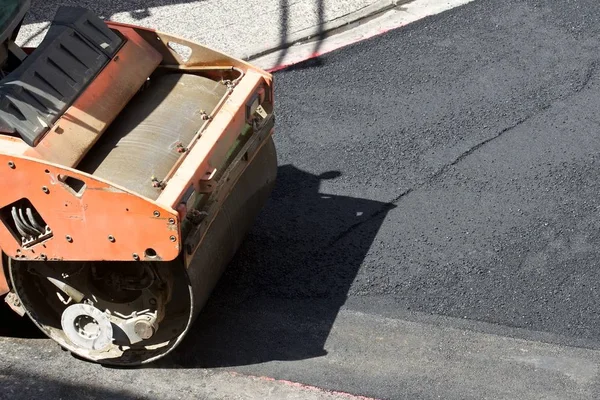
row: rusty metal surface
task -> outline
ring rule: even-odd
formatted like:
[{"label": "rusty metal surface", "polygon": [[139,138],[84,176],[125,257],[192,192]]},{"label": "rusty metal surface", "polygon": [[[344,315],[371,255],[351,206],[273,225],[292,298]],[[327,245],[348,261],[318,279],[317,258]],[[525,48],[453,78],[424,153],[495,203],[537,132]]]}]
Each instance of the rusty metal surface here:
[{"label": "rusty metal surface", "polygon": [[264,168],[265,178],[256,178],[259,185],[271,183],[274,177],[268,167],[269,163],[276,163],[275,150],[267,151],[261,149],[265,146],[273,146],[272,141],[274,118],[272,114],[265,122],[263,129],[257,130],[247,142],[240,148],[230,164],[225,166],[225,171],[217,178],[204,181],[203,186],[207,187],[206,193],[210,193],[203,210],[206,215],[199,224],[185,234],[184,253],[186,267],[190,266],[197,250],[202,244],[206,235],[225,200],[235,188],[247,168],[254,163],[256,157],[264,157],[256,161],[268,166]]},{"label": "rusty metal surface", "polygon": [[156,199],[161,193],[160,184],[180,157],[184,156],[191,141],[205,121],[206,115],[211,113],[226,92],[227,86],[203,77],[189,74],[171,73],[151,79],[149,87],[136,96],[131,103],[117,119],[98,142],[94,148],[82,161],[78,168],[95,176],[108,180],[151,199]]},{"label": "rusty metal surface", "polygon": [[277,171],[277,159],[275,147],[270,133],[252,160],[221,204],[213,220],[208,227],[199,246],[193,254],[188,267],[188,273],[192,287],[193,298],[192,321],[204,305],[213,289],[229,262],[236,252],[259,212],[269,197],[275,182]]},{"label": "rusty metal surface", "polygon": [[24,154],[30,156],[70,167],[76,166],[83,157],[144,83],[148,77],[160,63],[162,58],[159,53],[145,41],[131,28],[120,28],[121,32],[128,40],[108,65],[98,75],[59,120],[55,124],[36,147],[27,148]]},{"label": "rusty metal surface", "polygon": [[[0,175],[3,187],[11,189],[0,191],[0,208],[26,197],[53,231],[53,237],[31,247],[23,248],[18,238],[11,233],[4,223],[0,223],[0,246],[10,258],[40,260],[135,260],[134,253],[143,261],[146,248],[153,248],[157,255],[152,260],[173,260],[180,252],[180,233],[178,217],[175,211],[129,192],[125,189],[75,170],[39,160],[8,155],[0,153]],[[78,193],[59,177],[68,176],[84,182],[86,186]]]}]

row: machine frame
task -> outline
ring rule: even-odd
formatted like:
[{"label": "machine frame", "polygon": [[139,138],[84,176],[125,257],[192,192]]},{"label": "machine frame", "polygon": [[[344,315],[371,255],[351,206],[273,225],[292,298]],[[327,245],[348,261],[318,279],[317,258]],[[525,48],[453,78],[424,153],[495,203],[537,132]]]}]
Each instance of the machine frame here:
[{"label": "machine frame", "polygon": [[[201,223],[193,229],[187,237],[183,235],[182,224],[188,215],[189,201],[199,195],[205,195],[207,204],[215,204],[227,196],[237,179],[273,132],[273,92],[271,75],[245,62],[185,39],[151,29],[120,23],[106,22],[107,26],[127,38],[126,43],[60,119],[53,126],[36,147],[30,147],[22,139],[0,134],[0,180],[3,186],[11,189],[0,192],[0,208],[26,197],[40,213],[51,230],[49,236],[30,246],[23,246],[18,237],[4,224],[0,224],[0,248],[3,265],[10,259],[22,261],[172,261],[184,250],[186,265],[190,262],[214,216],[209,205]],[[159,181],[161,192],[155,201],[107,181],[77,170],[76,165],[112,121],[114,110],[123,109],[139,88],[128,84],[132,75],[148,75],[155,69],[184,71],[213,77],[228,71],[236,73],[228,92],[190,143],[186,145],[171,173]],[[224,164],[236,142],[249,122],[257,128],[229,164]],[[0,295],[9,291],[5,265],[0,270]],[[177,45],[186,47],[191,52],[185,58],[174,49]],[[253,119],[258,109],[263,117],[259,125]],[[69,184],[69,179],[81,183],[78,191]],[[126,92],[126,96],[114,96],[115,91]],[[99,100],[106,103],[104,107],[96,107]],[[28,54],[35,49],[25,48]]]}]

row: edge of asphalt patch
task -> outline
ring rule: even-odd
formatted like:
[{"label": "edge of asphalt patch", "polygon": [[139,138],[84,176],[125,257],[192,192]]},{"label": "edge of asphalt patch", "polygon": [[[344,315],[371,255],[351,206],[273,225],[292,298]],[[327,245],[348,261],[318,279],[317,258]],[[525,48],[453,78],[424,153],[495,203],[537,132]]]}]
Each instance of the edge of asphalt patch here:
[{"label": "edge of asphalt patch", "polygon": [[[545,343],[454,327],[452,322],[441,325],[428,323],[429,316],[418,322],[341,309],[325,344],[326,356],[270,361],[236,366],[204,367],[165,362],[145,368],[109,368],[81,361],[69,355],[48,339],[37,340],[0,338],[0,380],[4,394],[14,400],[34,398],[43,392],[46,398],[57,398],[72,392],[80,397],[129,399],[140,398],[173,400],[190,398],[219,399],[368,400],[394,398],[419,399],[566,399],[579,400],[597,398],[597,377],[600,370],[600,350]],[[314,333],[315,325],[286,323],[294,320],[277,312],[268,316],[273,324],[283,321],[281,335],[295,333],[305,337]],[[233,309],[222,314],[229,320],[254,319],[262,310]],[[231,351],[217,347],[216,352]]]},{"label": "edge of asphalt patch", "polygon": [[321,25],[297,32],[285,45],[260,49],[242,59],[270,72],[274,72],[323,55],[358,42],[378,36],[416,21],[469,3],[475,0],[381,0],[371,5]]},{"label": "edge of asphalt patch", "polygon": [[339,17],[311,27],[303,29],[292,34],[286,41],[275,46],[266,45],[252,50],[241,58],[245,60],[251,60],[274,52],[280,50],[286,49],[298,43],[313,39],[319,39],[331,34],[347,26],[376,17],[385,12],[406,3],[414,0],[377,0],[374,3]]}]

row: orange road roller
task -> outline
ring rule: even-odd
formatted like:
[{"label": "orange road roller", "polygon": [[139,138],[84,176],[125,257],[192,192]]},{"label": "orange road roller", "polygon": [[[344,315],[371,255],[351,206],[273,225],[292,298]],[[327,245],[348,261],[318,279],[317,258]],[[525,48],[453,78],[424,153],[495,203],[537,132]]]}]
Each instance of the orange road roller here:
[{"label": "orange road roller", "polygon": [[29,318],[49,337],[80,358],[108,365],[136,365],[153,362],[171,351],[181,342],[272,191],[277,171],[277,157],[272,137],[274,125],[272,75],[245,62],[184,39],[141,27],[104,21],[88,10],[77,7],[59,7],[42,42],[35,48],[19,47],[15,42],[30,0],[0,0],[0,294],[14,311]]}]

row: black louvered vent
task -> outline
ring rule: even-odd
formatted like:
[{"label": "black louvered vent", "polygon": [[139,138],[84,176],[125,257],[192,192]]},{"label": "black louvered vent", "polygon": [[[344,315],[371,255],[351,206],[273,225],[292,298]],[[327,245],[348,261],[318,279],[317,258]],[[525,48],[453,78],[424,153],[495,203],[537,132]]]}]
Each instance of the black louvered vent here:
[{"label": "black louvered vent", "polygon": [[0,82],[0,133],[19,135],[29,146],[35,146],[47,131],[75,100],[83,90],[113,57],[122,43],[122,39],[109,29],[102,20],[86,9],[75,7],[60,7],[43,41],[33,53],[27,57],[21,65]]}]

